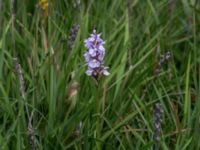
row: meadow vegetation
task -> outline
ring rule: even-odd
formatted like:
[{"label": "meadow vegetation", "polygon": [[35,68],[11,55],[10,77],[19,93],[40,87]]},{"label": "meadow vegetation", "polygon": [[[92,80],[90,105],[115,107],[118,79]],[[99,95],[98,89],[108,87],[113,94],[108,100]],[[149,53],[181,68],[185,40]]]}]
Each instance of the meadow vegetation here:
[{"label": "meadow vegetation", "polygon": [[[94,150],[144,150],[148,149],[177,150],[200,150],[200,32],[200,2],[196,0],[72,0],[0,0],[0,149],[4,150],[38,149],[51,150]],[[87,69],[84,57],[86,50],[84,40],[89,37],[95,28],[105,42],[105,65],[109,67],[109,75],[101,77],[98,81],[85,73]]]}]

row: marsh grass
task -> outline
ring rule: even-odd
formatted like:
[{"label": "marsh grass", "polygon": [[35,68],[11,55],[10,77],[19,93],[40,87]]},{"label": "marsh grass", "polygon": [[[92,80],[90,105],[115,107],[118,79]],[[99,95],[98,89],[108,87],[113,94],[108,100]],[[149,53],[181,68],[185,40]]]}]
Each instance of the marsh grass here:
[{"label": "marsh grass", "polygon": [[[34,140],[35,148],[42,149],[78,149],[82,150],[97,149],[96,143],[100,143],[102,149],[107,150],[126,149],[152,149],[154,144],[153,138],[153,108],[156,103],[160,103],[163,109],[160,149],[188,149],[195,150],[200,149],[199,133],[200,129],[199,119],[200,115],[200,53],[199,36],[200,4],[198,0],[185,1],[150,0],[142,1],[136,0],[132,1],[118,0],[109,1],[103,0],[99,1],[89,0],[73,1],[59,1],[53,0],[49,2],[48,14],[44,17],[38,6],[38,1],[16,0],[12,7],[11,1],[0,0],[1,5],[0,20],[0,116],[0,149],[25,149],[32,148],[29,142],[28,127],[31,127]],[[93,79],[85,74],[86,69],[83,55],[85,51],[83,41],[94,28],[101,33],[106,42],[105,46],[106,50],[105,63],[109,65],[110,76],[101,78],[102,84],[99,95],[99,100],[102,104],[100,114],[95,113],[96,99]],[[24,80],[25,101],[20,93],[20,86],[18,78],[14,71],[13,58],[17,57],[22,69]],[[171,53],[172,57],[168,64],[163,67],[158,75],[154,76],[154,69],[159,60],[159,56],[167,51]],[[79,24],[80,28],[71,50],[68,49],[67,40],[73,24]],[[95,138],[97,117],[101,123],[99,129],[100,137]],[[75,90],[74,96],[69,96],[69,91]],[[75,89],[71,89],[74,82],[78,85]],[[29,113],[31,115],[31,126]]]}]

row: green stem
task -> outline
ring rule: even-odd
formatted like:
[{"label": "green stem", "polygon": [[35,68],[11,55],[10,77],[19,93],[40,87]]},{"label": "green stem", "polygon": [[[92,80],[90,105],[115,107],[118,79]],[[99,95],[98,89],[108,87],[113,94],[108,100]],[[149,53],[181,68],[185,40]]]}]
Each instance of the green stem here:
[{"label": "green stem", "polygon": [[[99,86],[97,86],[96,89],[96,112],[97,116],[96,123],[96,139],[100,139],[100,137],[101,131],[100,133],[101,127],[101,121],[99,116],[100,114],[100,104],[101,106],[99,95]],[[98,141],[96,141],[97,147],[98,150],[101,150],[101,143]]]}]

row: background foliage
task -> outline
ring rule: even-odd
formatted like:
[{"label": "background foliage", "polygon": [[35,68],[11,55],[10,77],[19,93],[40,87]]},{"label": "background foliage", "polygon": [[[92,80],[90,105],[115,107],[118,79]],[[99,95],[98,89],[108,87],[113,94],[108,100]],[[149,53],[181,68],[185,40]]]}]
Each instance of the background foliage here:
[{"label": "background foliage", "polygon": [[[200,149],[199,133],[200,129],[200,34],[200,4],[198,0],[96,0],[79,0],[81,1],[53,0],[49,2],[33,0],[0,0],[0,120],[0,149],[81,149],[85,150],[97,149],[96,142],[101,142],[101,149],[125,149],[151,149],[156,145],[160,145],[160,149],[186,149],[195,150]],[[88,37],[94,28],[101,33],[103,38],[106,42],[105,46],[106,50],[105,64],[109,66],[110,75],[102,78],[99,84],[99,100],[102,105],[100,113],[96,113],[96,87],[93,79],[85,74],[86,67],[83,55],[86,50],[83,43],[84,39]],[[153,140],[154,131],[154,105],[159,102],[163,108],[161,128],[161,137],[160,144]],[[159,73],[155,74],[155,70],[158,66],[160,57],[168,51],[172,54],[170,61],[162,66]],[[69,37],[71,28],[75,24],[80,25],[73,48],[69,48]],[[96,136],[96,119],[100,118],[100,137]]]}]

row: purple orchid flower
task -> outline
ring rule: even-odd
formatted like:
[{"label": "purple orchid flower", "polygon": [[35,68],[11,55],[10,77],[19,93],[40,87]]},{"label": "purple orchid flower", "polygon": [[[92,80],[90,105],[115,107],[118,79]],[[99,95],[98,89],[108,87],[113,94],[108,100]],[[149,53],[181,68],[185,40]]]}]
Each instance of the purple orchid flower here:
[{"label": "purple orchid flower", "polygon": [[86,53],[84,54],[85,60],[87,64],[88,68],[86,72],[86,74],[89,76],[94,76],[97,80],[99,76],[103,75],[107,76],[111,73],[108,72],[108,67],[106,67],[102,64],[104,63],[103,61],[105,54],[105,49],[103,45],[106,43],[100,38],[101,34],[97,34],[95,29],[94,31],[93,29],[93,34],[91,34],[89,38],[87,38],[84,42],[85,46],[87,49]]}]

